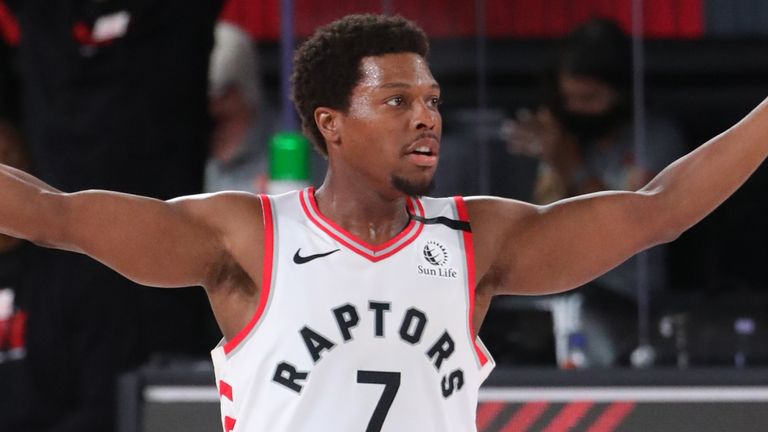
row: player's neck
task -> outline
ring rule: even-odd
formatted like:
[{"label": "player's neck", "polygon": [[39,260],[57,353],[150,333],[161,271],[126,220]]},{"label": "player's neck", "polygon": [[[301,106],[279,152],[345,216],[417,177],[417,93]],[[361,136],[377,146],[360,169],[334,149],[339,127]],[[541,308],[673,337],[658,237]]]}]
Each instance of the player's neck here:
[{"label": "player's neck", "polygon": [[392,239],[406,227],[410,219],[406,206],[406,197],[401,195],[395,196],[388,196],[379,192],[372,188],[366,188],[358,184],[347,183],[347,188],[327,177],[325,182],[315,193],[317,204],[321,213],[361,240],[373,245],[382,244]]}]

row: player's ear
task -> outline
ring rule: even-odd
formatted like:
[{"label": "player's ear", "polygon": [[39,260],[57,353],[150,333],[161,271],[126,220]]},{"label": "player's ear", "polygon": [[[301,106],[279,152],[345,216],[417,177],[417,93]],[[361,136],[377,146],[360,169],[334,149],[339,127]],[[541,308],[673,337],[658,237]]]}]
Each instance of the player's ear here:
[{"label": "player's ear", "polygon": [[340,113],[334,109],[323,107],[317,107],[314,112],[314,119],[318,128],[328,144],[337,144],[340,140]]}]

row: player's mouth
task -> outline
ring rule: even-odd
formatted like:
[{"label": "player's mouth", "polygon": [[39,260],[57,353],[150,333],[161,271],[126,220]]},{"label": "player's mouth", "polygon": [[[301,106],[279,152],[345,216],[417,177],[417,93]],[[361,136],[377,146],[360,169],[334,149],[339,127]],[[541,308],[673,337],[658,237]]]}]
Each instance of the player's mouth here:
[{"label": "player's mouth", "polygon": [[439,142],[437,136],[433,134],[425,134],[412,143],[406,150],[406,156],[408,160],[418,166],[425,167],[432,167],[437,165],[439,149]]}]

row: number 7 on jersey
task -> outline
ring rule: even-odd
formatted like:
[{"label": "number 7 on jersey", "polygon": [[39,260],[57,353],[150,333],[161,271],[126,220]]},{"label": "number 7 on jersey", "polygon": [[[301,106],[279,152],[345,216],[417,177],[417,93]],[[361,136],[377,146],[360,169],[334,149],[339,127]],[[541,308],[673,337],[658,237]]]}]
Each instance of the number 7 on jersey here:
[{"label": "number 7 on jersey", "polygon": [[385,419],[399,389],[401,377],[401,373],[397,372],[367,371],[359,370],[357,374],[357,382],[363,384],[380,384],[384,385],[384,389],[366,429],[366,432],[380,432],[383,426]]}]

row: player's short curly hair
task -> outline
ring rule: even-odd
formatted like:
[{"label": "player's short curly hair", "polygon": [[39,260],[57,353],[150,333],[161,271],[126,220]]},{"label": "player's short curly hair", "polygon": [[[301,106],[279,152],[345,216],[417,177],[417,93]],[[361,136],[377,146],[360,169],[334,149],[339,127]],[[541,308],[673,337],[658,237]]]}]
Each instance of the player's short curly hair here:
[{"label": "player's short curly hair", "polygon": [[400,16],[366,15],[349,15],[320,28],[298,48],[295,54],[293,74],[291,78],[292,90],[292,99],[300,116],[303,132],[313,143],[318,151],[327,156],[327,147],[324,139],[314,120],[314,109],[323,106],[345,112],[349,107],[351,92],[361,77],[360,60],[365,57],[382,55],[392,53],[415,53],[426,58],[429,48],[425,32],[414,23]]}]

